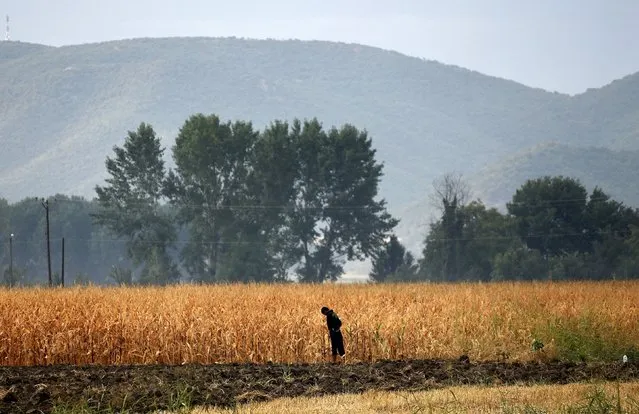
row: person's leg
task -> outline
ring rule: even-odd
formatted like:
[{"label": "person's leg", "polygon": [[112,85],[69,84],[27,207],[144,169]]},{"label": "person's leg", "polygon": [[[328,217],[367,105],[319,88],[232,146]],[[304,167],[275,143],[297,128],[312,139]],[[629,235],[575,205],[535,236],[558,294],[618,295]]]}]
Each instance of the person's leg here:
[{"label": "person's leg", "polygon": [[335,363],[336,362],[339,349],[338,348],[339,342],[337,333],[331,332],[330,335],[332,358],[333,363]]},{"label": "person's leg", "polygon": [[344,359],[345,353],[345,351],[343,337],[342,333],[341,332],[337,332],[334,339],[336,351],[340,356],[343,362]]}]

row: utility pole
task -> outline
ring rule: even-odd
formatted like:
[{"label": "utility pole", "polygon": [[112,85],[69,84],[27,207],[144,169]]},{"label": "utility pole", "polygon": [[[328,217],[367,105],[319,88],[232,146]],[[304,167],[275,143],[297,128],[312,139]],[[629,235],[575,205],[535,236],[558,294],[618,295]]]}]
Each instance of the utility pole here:
[{"label": "utility pole", "polygon": [[52,277],[50,247],[50,237],[49,214],[49,201],[47,200],[42,202],[42,206],[43,206],[46,212],[46,232],[47,246],[48,268],[48,278],[49,286],[52,287]]},{"label": "utility pole", "polygon": [[12,232],[10,235],[10,277],[11,283],[12,285],[14,280],[13,267],[13,261],[12,244],[12,240],[14,236],[14,235]]},{"label": "utility pole", "polygon": [[63,288],[64,286],[65,264],[65,240],[63,236],[62,241],[62,257],[61,264],[62,262],[61,271],[61,284]]}]

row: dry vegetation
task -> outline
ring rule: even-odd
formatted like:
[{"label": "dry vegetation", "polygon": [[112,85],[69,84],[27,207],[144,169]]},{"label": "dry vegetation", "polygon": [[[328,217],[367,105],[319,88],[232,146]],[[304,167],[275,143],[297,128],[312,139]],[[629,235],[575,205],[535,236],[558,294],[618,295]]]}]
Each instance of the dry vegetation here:
[{"label": "dry vegetation", "polygon": [[228,414],[293,413],[324,414],[340,412],[346,412],[355,414],[380,413],[406,414],[411,413],[541,413],[549,412],[558,413],[639,413],[639,382],[618,384],[614,383],[491,387],[464,386],[416,392],[393,392],[373,391],[355,395],[351,394],[309,398],[310,397],[284,398],[269,402],[249,404],[231,409],[195,409],[192,414]]},{"label": "dry vegetation", "polygon": [[[473,360],[523,360],[558,357],[604,359],[619,359],[621,352],[632,352],[632,344],[639,344],[639,282],[578,283],[565,283],[426,285],[330,285],[318,286],[284,285],[181,286],[162,288],[87,288],[0,290],[0,365],[80,364],[163,364],[234,362],[314,362],[327,360],[328,340],[320,307],[326,305],[334,308],[343,320],[347,351],[351,361],[411,358],[456,358],[465,353]],[[542,352],[531,352],[531,343],[536,338],[546,344]]]}]

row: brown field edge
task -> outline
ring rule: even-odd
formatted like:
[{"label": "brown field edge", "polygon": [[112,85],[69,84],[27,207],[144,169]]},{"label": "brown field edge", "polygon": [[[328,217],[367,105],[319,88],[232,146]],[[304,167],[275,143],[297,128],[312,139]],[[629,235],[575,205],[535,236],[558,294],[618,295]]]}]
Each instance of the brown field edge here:
[{"label": "brown field edge", "polygon": [[98,411],[112,409],[140,413],[169,408],[178,400],[187,401],[194,406],[209,406],[230,407],[240,403],[269,400],[281,397],[314,396],[341,393],[358,393],[371,390],[402,391],[425,390],[455,385],[561,384],[598,380],[609,381],[633,381],[639,379],[639,363],[505,362],[475,362],[462,360],[407,360],[335,365],[331,364],[251,364],[100,366],[56,366],[22,367],[0,366],[0,413],[51,412],[54,406],[82,406]]}]

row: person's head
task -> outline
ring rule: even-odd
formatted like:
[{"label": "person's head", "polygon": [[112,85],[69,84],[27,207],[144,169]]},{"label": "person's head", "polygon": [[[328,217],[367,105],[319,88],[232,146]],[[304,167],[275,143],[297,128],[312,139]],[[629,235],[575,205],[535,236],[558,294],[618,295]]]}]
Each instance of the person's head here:
[{"label": "person's head", "polygon": [[330,310],[329,308],[324,306],[324,307],[321,308],[321,312],[323,315],[327,315],[328,314]]}]

